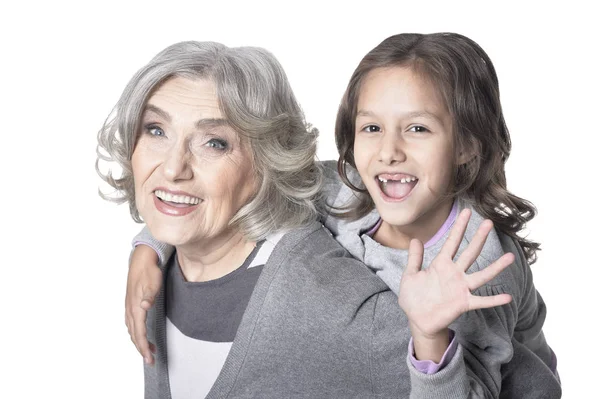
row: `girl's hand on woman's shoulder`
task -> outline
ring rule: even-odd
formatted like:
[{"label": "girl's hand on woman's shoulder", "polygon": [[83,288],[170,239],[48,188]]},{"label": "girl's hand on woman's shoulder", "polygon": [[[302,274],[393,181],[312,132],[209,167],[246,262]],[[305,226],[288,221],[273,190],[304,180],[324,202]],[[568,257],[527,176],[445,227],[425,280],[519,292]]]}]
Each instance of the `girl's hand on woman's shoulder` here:
[{"label": "girl's hand on woman's shoulder", "polygon": [[[514,261],[514,255],[510,253],[505,254],[485,269],[471,274],[466,274],[467,269],[474,263],[481,251],[488,235],[494,224],[488,220],[482,222],[472,240],[455,262],[453,261],[464,235],[471,214],[470,210],[465,209],[459,215],[450,233],[449,237],[438,254],[427,269],[421,269],[423,258],[423,244],[414,238],[410,243],[408,264],[402,276],[398,300],[400,306],[407,315],[415,346],[415,354],[419,358],[419,348],[425,345],[436,346],[435,341],[442,352],[448,344],[448,326],[462,314],[470,310],[499,306],[509,303],[512,298],[508,293],[485,297],[474,295],[471,292],[489,282]],[[439,347],[440,342],[445,342],[443,349]],[[422,353],[428,353],[425,347]],[[425,355],[420,358],[432,357]]]},{"label": "girl's hand on woman's shoulder", "polygon": [[160,269],[157,265],[158,261],[158,257],[155,251],[151,248],[145,245],[139,245],[135,247],[130,263],[127,282],[127,288],[125,302],[125,321],[132,341],[147,364],[154,364],[154,359],[153,354],[157,350],[152,344],[148,342],[146,326],[147,311],[152,307],[162,284],[162,273]]}]

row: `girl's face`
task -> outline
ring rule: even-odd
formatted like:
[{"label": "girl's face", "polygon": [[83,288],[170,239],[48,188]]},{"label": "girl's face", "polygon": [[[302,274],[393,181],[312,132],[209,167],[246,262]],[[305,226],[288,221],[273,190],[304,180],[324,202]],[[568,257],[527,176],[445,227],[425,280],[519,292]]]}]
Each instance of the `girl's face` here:
[{"label": "girl's face", "polygon": [[[417,74],[410,68],[402,67],[376,68],[365,77],[360,90],[355,125],[354,157],[358,171],[383,221],[378,233],[386,233],[404,236],[400,241],[405,244],[391,245],[404,248],[411,238],[417,238],[424,242],[428,241],[443,224],[450,212],[452,201],[445,196],[450,191],[454,164],[454,154],[451,117],[440,95],[428,81]],[[388,246],[390,239],[384,239]]]}]

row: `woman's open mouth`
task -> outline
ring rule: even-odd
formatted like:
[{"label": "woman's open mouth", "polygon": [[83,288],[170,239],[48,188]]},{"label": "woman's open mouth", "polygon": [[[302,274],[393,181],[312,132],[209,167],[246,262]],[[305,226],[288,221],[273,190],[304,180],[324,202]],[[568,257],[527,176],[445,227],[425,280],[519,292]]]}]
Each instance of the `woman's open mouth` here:
[{"label": "woman's open mouth", "polygon": [[186,195],[168,193],[168,192],[161,190],[154,190],[154,202],[157,209],[163,213],[172,216],[182,216],[194,211],[202,201],[200,198]]}]

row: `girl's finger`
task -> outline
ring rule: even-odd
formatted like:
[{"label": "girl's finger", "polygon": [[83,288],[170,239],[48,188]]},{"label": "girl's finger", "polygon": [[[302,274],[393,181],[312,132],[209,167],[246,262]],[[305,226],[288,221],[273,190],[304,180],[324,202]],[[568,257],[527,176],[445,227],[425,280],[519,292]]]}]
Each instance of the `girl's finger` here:
[{"label": "girl's finger", "polygon": [[135,331],[135,325],[133,319],[130,319],[128,323],[128,329],[130,337],[130,338],[136,349],[143,357],[143,353],[137,341]]},{"label": "girl's finger", "polygon": [[477,231],[471,240],[469,244],[466,249],[462,252],[456,263],[465,271],[473,264],[479,255],[486,241],[488,235],[493,227],[493,223],[489,220],[484,220],[480,225]]},{"label": "girl's finger", "polygon": [[469,220],[472,212],[468,209],[464,209],[458,216],[451,230],[448,238],[442,247],[439,254],[453,259],[459,247],[464,235]]},{"label": "girl's finger", "polygon": [[423,251],[424,253],[423,245],[420,240],[416,239],[412,239],[409,244],[408,259],[407,267],[404,273],[413,274],[419,272],[421,268],[423,260]]},{"label": "girl's finger", "polygon": [[470,274],[466,276],[467,285],[471,291],[472,291],[482,286],[490,281],[496,277],[500,272],[513,263],[515,258],[513,254],[509,252],[505,254],[493,263],[484,269],[475,273]]},{"label": "girl's finger", "polygon": [[512,298],[510,294],[497,294],[499,295],[487,296],[483,296],[471,295],[469,298],[469,310],[472,310],[488,308],[505,305],[511,302]]},{"label": "girl's finger", "polygon": [[150,285],[142,287],[142,299],[140,305],[143,309],[147,311],[150,310],[154,303],[155,298],[158,293],[158,289]]},{"label": "girl's finger", "polygon": [[128,312],[125,312],[125,323],[127,327],[129,333],[131,331],[129,323],[129,318],[130,320]]},{"label": "girl's finger", "polygon": [[153,360],[146,334],[146,311],[140,308],[137,312],[134,313],[134,335],[136,343],[138,350],[142,355],[144,359],[147,364],[152,364]]}]

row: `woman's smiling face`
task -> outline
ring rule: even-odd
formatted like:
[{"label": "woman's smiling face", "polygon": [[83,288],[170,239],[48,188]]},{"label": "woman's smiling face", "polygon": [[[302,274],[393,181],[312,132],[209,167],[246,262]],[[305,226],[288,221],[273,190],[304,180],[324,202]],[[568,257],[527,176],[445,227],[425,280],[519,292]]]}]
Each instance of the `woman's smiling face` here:
[{"label": "woman's smiling face", "polygon": [[382,228],[390,227],[408,236],[427,241],[443,223],[448,215],[452,200],[446,197],[452,187],[452,177],[455,166],[452,130],[452,119],[438,91],[425,79],[408,67],[377,68],[368,74],[362,84],[359,94],[355,127],[354,157],[357,169],[383,221]]},{"label": "woman's smiling face", "polygon": [[220,109],[214,84],[210,80],[175,77],[166,81],[157,88],[148,100],[140,122],[137,142],[132,157],[132,166],[135,184],[136,206],[155,239],[177,246],[215,238],[232,233],[229,223],[238,210],[251,200],[258,186],[248,145],[239,136],[227,123]]}]

